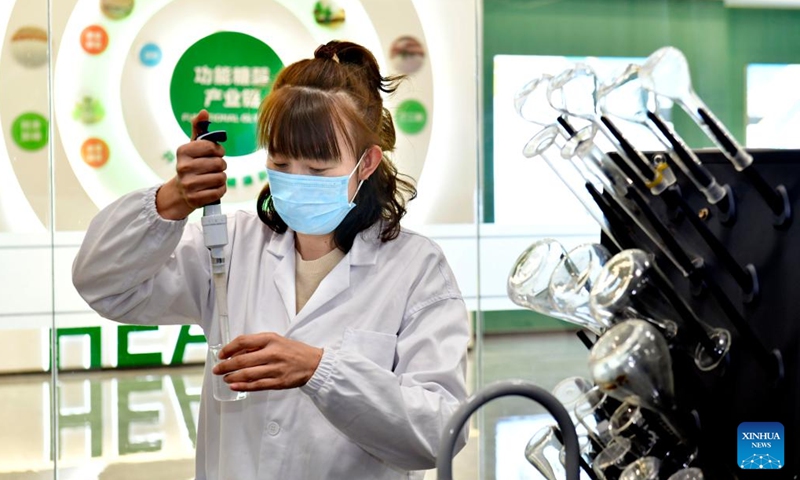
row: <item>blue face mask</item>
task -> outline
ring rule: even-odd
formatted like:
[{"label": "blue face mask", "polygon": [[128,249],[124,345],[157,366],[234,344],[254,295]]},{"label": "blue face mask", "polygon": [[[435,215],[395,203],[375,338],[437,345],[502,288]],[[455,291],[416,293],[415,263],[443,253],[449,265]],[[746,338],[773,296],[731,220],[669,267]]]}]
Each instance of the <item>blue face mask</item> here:
[{"label": "blue face mask", "polygon": [[[296,232],[311,235],[324,235],[333,232],[356,204],[348,199],[348,187],[350,178],[357,170],[363,158],[363,155],[350,175],[334,177],[290,174],[268,169],[270,190],[274,208],[287,225]],[[363,183],[363,179],[358,186],[356,194]]]}]

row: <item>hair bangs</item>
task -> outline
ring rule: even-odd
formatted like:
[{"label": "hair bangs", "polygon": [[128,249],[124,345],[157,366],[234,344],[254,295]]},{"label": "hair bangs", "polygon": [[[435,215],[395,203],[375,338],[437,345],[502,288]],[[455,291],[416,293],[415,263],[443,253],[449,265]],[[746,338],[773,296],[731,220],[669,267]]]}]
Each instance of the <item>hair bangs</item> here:
[{"label": "hair bangs", "polygon": [[271,154],[284,156],[290,158],[330,161],[340,161],[343,147],[355,153],[359,142],[351,137],[353,133],[350,116],[352,109],[343,96],[308,87],[286,86],[270,94],[260,108],[258,143]]}]

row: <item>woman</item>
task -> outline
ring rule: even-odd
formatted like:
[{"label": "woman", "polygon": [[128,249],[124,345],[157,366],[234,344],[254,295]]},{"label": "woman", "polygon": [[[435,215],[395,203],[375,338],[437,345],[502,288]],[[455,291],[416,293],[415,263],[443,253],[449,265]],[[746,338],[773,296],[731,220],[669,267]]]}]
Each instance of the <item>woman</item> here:
[{"label": "woman", "polygon": [[[400,228],[399,222],[405,211],[404,194],[414,198],[414,187],[400,179],[384,153],[394,149],[395,133],[390,114],[383,107],[381,94],[395,90],[395,79],[381,77],[373,54],[357,44],[333,41],[317,49],[313,58],[290,65],[279,74],[259,113],[259,143],[269,151],[267,162],[270,184],[258,198],[258,216],[240,211],[228,218],[228,307],[233,341],[220,352],[221,361],[213,370],[207,365],[199,421],[196,474],[198,479],[380,479],[423,478],[420,470],[432,468],[446,422],[465,396],[465,368],[468,330],[466,309],[453,275],[438,247],[426,238]],[[225,193],[224,148],[202,139],[178,148],[177,175],[164,185],[125,196],[99,213],[89,228],[73,268],[74,284],[85,300],[104,317],[123,322],[143,324],[200,324],[208,337],[219,336],[209,255],[199,226],[187,224],[186,217],[196,208],[219,199]],[[250,392],[244,401],[216,402],[210,391],[211,375],[223,375],[231,389]],[[194,122],[208,119],[203,111]]]}]

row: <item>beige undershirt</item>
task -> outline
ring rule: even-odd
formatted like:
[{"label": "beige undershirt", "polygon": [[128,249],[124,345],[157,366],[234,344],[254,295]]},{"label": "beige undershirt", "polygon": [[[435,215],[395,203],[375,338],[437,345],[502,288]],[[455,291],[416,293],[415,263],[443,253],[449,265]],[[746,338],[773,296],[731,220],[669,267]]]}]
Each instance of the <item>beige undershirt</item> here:
[{"label": "beige undershirt", "polygon": [[319,259],[308,261],[303,260],[300,254],[296,250],[296,312],[299,313],[322,281],[344,257],[344,252],[336,248]]}]

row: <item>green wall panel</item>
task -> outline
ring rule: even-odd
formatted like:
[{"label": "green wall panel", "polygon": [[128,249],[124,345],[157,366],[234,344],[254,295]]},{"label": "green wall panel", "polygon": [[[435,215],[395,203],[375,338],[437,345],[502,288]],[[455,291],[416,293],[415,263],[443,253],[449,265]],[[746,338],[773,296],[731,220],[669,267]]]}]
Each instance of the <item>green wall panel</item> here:
[{"label": "green wall panel", "polygon": [[511,310],[507,311],[487,311],[483,312],[483,334],[500,334],[526,332],[546,332],[578,330],[575,326],[563,321],[534,312],[526,310]]}]

